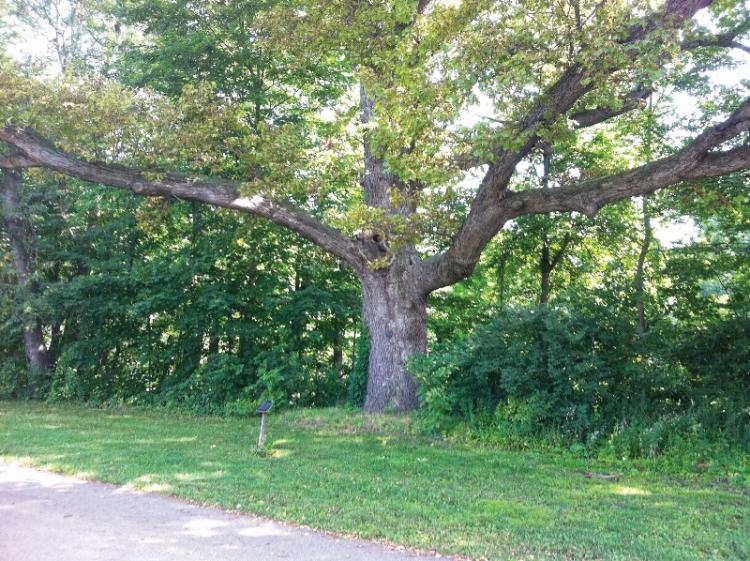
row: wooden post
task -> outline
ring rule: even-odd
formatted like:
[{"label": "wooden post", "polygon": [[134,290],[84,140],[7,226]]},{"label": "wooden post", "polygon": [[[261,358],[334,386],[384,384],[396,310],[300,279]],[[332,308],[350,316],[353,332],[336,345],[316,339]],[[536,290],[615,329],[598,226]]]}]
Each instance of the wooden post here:
[{"label": "wooden post", "polygon": [[258,450],[262,450],[265,444],[268,420],[268,414],[273,406],[273,400],[266,400],[259,406],[255,413],[261,413],[261,423],[257,447]]},{"label": "wooden post", "polygon": [[261,422],[259,435],[258,440],[258,449],[261,450],[264,448],[266,438],[267,424],[267,420],[268,414],[264,412],[261,415]]}]

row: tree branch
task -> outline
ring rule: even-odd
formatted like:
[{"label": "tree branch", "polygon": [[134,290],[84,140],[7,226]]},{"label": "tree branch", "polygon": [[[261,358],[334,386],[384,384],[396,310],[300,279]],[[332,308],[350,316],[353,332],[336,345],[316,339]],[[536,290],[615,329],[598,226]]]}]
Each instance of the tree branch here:
[{"label": "tree branch", "polygon": [[432,2],[434,0],[419,0],[417,7],[417,13],[421,15],[424,14],[427,9]]},{"label": "tree branch", "polygon": [[734,40],[728,41],[722,41],[720,36],[715,42],[708,38],[700,39],[690,42],[691,48],[700,47],[718,47],[733,48],[741,50],[750,54],[750,47]]},{"label": "tree branch", "polygon": [[750,53],[750,47],[740,43],[735,39],[750,30],[750,22],[748,22],[731,31],[716,35],[704,35],[683,41],[682,48],[688,50],[703,47],[713,47],[736,48]]},{"label": "tree branch", "polygon": [[28,129],[14,126],[8,126],[0,130],[0,139],[20,152],[20,159],[26,166],[41,167],[83,180],[128,190],[138,195],[153,197],[172,197],[204,203],[260,216],[296,232],[317,245],[344,260],[359,273],[365,272],[366,264],[358,249],[355,241],[346,237],[339,231],[321,222],[309,213],[285,203],[270,200],[260,195],[241,195],[241,182],[216,179],[192,178],[170,175],[160,179],[150,178],[141,170],[84,161],[58,149]]},{"label": "tree branch", "polygon": [[565,235],[563,240],[560,246],[550,261],[550,271],[554,270],[560,262],[572,240],[573,236],[571,231],[567,231]]},{"label": "tree branch", "polygon": [[620,174],[551,189],[535,189],[519,192],[504,191],[501,195],[472,211],[448,251],[423,262],[426,292],[455,283],[472,272],[484,247],[508,220],[524,215],[571,211],[593,216],[602,206],[628,198],[652,193],[657,190],[689,180],[719,176],[750,168],[750,146],[741,146],[722,152],[710,151],[744,132],[750,131],[750,97],[723,122],[709,128],[678,152],[670,156]]},{"label": "tree branch", "polygon": [[645,87],[641,87],[626,94],[621,100],[621,106],[617,109],[605,107],[601,107],[579,111],[570,115],[570,119],[577,123],[576,128],[586,128],[606,121],[612,118],[626,113],[643,106],[646,99],[653,93],[653,89]]},{"label": "tree branch", "polygon": [[[603,108],[596,108],[580,111],[571,115],[570,118],[577,123],[577,128],[584,128],[598,124],[617,116],[627,113],[642,106],[642,102],[653,93],[653,88],[641,87],[629,93],[621,99],[621,105],[619,109]],[[703,36],[684,41],[681,46],[683,50],[689,50],[701,47],[714,47],[735,48],[750,53],[750,47],[742,44],[735,39],[750,29],[750,21],[748,23],[732,31],[718,35]]]},{"label": "tree branch", "polygon": [[21,154],[19,154],[11,149],[10,153],[6,154],[0,154],[0,168],[5,169],[9,169],[32,168],[37,166],[34,161]]},{"label": "tree branch", "polygon": [[689,180],[718,176],[750,168],[750,146],[741,146],[722,152],[711,152],[712,149],[750,129],[750,97],[726,120],[707,130],[675,154],[617,175],[594,179],[580,183],[549,190],[537,189],[511,194],[500,206],[504,208],[504,221],[521,215],[559,211],[575,211],[592,216],[604,205],[637,196],[650,194],[659,189]]},{"label": "tree branch", "polygon": [[[588,70],[584,64],[578,63],[569,67],[552,86],[547,89],[539,102],[519,124],[518,130],[514,131],[517,137],[528,137],[527,142],[515,151],[507,151],[499,147],[494,151],[494,160],[490,165],[488,175],[495,175],[499,178],[510,177],[506,169],[499,172],[496,168],[509,166],[513,167],[533,149],[538,140],[535,131],[538,127],[564,114],[572,108],[579,99],[595,87],[594,81],[589,81]],[[664,28],[679,28],[699,10],[712,4],[716,0],[669,0],[663,12],[656,16],[651,15],[631,27],[627,36],[619,42],[623,45],[637,44],[651,33]],[[640,99],[649,96],[642,88],[632,92],[633,98],[631,102],[639,101],[637,95],[643,95]],[[610,68],[607,73],[614,72],[618,68]],[[633,51],[631,57],[637,56],[637,52]],[[623,102],[628,101],[628,95]],[[579,115],[582,119],[587,117]]]},{"label": "tree branch", "polygon": [[[632,197],[651,194],[657,190],[690,180],[719,176],[750,168],[750,147],[739,147],[723,152],[705,154],[700,161],[691,165],[685,153],[680,153],[619,175],[593,180],[576,185],[563,187],[546,193],[536,190],[515,194],[512,201],[519,210],[524,209],[517,215],[561,211],[577,211],[592,217],[602,206]],[[515,213],[509,211],[510,218]]]},{"label": "tree branch", "polygon": [[10,154],[6,155],[0,155],[0,168],[5,169],[16,169],[34,167],[39,166],[34,161],[22,155],[16,154]]},{"label": "tree branch", "polygon": [[[526,202],[516,194],[507,193],[507,188],[517,165],[531,152],[540,140],[537,132],[539,128],[570,111],[578,100],[596,86],[593,82],[587,80],[587,68],[581,63],[577,63],[567,69],[553,85],[547,90],[538,103],[523,120],[517,130],[516,136],[526,140],[519,147],[507,150],[500,148],[495,151],[495,157],[481,183],[468,215],[447,251],[422,263],[423,290],[426,294],[436,289],[453,283],[471,274],[484,248],[507,220],[518,215],[536,212],[525,207]],[[620,42],[624,45],[639,43],[651,33],[663,28],[679,28],[698,11],[712,4],[714,0],[668,0],[664,11],[656,16],[650,16],[631,27],[627,36]],[[608,72],[614,72],[618,68],[611,68]]]},{"label": "tree branch", "polygon": [[[589,127],[638,108],[642,106],[642,102],[653,93],[653,88],[641,87],[629,93],[621,99],[621,105],[620,109],[596,108],[580,111],[571,115],[570,118],[578,124],[577,128]],[[680,47],[684,50],[690,50],[701,47],[714,47],[735,48],[750,53],[750,47],[740,43],[735,39],[750,29],[750,21],[733,30],[717,35],[706,35],[683,41]]]}]

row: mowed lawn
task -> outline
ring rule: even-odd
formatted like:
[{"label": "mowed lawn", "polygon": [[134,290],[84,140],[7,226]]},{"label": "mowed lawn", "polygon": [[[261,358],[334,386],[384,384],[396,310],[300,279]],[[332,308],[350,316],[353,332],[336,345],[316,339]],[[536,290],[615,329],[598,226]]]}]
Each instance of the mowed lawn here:
[{"label": "mowed lawn", "polygon": [[[70,405],[49,405],[0,401],[0,459],[120,484],[336,532],[479,559],[508,560],[741,560],[750,559],[750,487],[739,478],[729,480],[715,476],[665,476],[620,465],[591,462],[564,454],[481,449],[437,442],[411,435],[408,418],[367,416],[343,410],[300,411],[271,416],[267,456],[254,453],[258,419],[218,419],[143,410],[96,410]],[[586,471],[623,474],[618,482],[584,477]]]}]

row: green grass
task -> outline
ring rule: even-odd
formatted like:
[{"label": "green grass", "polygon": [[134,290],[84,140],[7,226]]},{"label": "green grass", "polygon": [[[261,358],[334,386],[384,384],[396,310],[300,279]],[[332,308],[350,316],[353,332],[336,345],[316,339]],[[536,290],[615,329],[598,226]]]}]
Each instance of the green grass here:
[{"label": "green grass", "polygon": [[[300,411],[271,416],[267,456],[254,453],[258,419],[217,419],[146,410],[94,410],[72,405],[48,405],[0,401],[0,458],[109,482],[122,484],[328,530],[474,558],[505,560],[650,560],[669,561],[750,559],[750,491],[744,475],[730,480],[707,475],[673,476],[637,470],[626,464],[601,464],[554,452],[516,452],[433,442],[415,435],[408,418],[367,416],[342,410]],[[624,473],[618,482],[585,478],[586,470]]]}]

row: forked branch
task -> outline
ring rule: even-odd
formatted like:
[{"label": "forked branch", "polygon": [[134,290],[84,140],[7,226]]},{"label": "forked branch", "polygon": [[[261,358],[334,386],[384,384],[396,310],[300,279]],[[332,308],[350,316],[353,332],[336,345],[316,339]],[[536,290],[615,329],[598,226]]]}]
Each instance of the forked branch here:
[{"label": "forked branch", "polygon": [[657,190],[691,180],[719,176],[750,168],[750,146],[745,145],[718,152],[713,151],[723,144],[750,130],[750,98],[747,98],[724,122],[709,128],[679,151],[672,155],[620,174],[590,180],[551,189],[534,189],[518,192],[505,191],[493,201],[473,210],[474,214],[465,221],[459,234],[447,251],[424,262],[423,267],[424,289],[426,293],[441,287],[453,284],[470,273],[476,264],[483,248],[507,221],[523,215],[573,211],[592,216],[604,205],[637,196],[650,194]]}]

